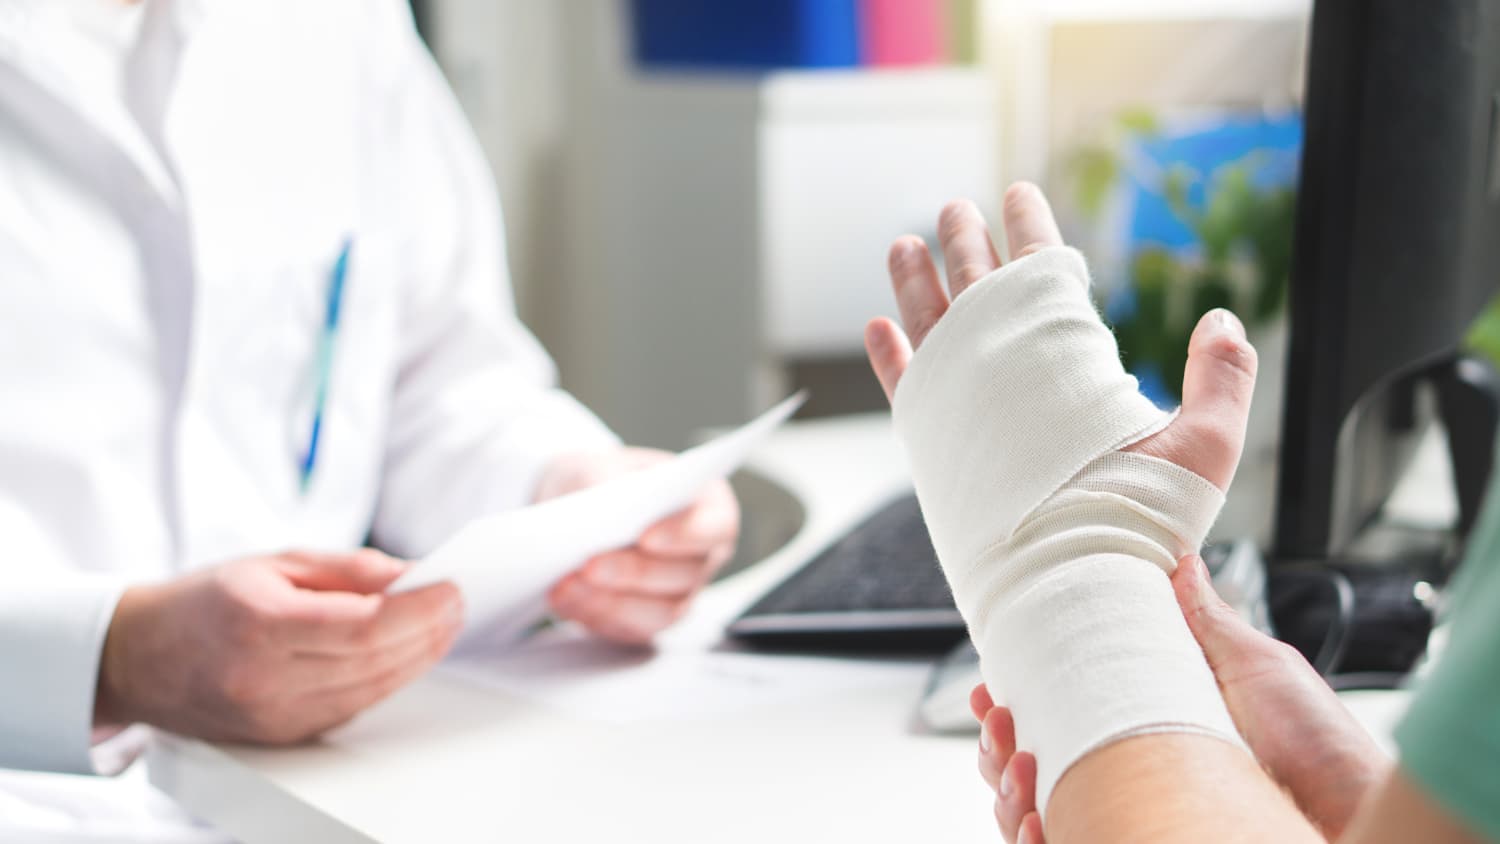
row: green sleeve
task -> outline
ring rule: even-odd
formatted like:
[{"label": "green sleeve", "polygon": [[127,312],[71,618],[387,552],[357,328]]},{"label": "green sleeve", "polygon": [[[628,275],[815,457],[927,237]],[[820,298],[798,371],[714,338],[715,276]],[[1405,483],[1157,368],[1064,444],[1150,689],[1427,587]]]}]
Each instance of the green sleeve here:
[{"label": "green sleeve", "polygon": [[1452,596],[1449,641],[1395,733],[1402,769],[1427,793],[1475,831],[1500,841],[1500,489],[1492,482],[1485,511],[1472,536],[1464,564],[1447,592]]}]

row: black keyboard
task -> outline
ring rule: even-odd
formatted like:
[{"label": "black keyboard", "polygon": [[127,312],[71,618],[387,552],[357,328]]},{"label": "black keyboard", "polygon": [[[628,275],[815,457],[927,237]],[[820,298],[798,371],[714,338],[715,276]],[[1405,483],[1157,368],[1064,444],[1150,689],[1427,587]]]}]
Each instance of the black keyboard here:
[{"label": "black keyboard", "polygon": [[767,594],[728,627],[730,635],[758,645],[804,649],[939,650],[949,648],[964,636],[964,627],[932,547],[914,495],[905,495],[881,508]]}]

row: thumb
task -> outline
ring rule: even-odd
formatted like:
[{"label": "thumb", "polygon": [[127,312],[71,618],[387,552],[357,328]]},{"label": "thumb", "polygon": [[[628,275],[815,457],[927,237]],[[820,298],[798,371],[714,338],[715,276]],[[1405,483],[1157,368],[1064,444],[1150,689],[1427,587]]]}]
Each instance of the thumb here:
[{"label": "thumb", "polygon": [[368,594],[381,592],[406,570],[406,564],[375,549],[365,548],[349,552],[321,552],[299,551],[288,552],[276,558],[278,568],[295,587],[319,591],[336,591]]},{"label": "thumb", "polygon": [[1195,554],[1181,559],[1171,578],[1176,598],[1189,628],[1217,677],[1223,667],[1243,658],[1265,640],[1264,636],[1246,621],[1218,595],[1212,584],[1208,570],[1201,557]]},{"label": "thumb", "polygon": [[1184,440],[1195,445],[1200,466],[1195,470],[1222,489],[1228,488],[1242,451],[1257,369],[1257,354],[1247,339],[1243,325],[1229,310],[1215,309],[1205,314],[1198,323],[1190,339],[1184,375],[1182,405],[1179,418],[1172,427],[1181,427]]}]

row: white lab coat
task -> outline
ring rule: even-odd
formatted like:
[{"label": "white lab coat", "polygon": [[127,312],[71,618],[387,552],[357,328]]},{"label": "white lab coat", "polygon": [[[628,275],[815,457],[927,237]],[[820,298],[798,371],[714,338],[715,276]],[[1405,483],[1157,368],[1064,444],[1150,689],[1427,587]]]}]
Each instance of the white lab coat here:
[{"label": "white lab coat", "polygon": [[[68,60],[77,44],[56,11],[65,0],[0,0],[0,768],[92,772],[89,735],[97,659],[114,604],[124,586],[231,558],[298,547],[350,548],[371,541],[399,555],[418,556],[476,514],[524,504],[544,463],[565,450],[606,447],[616,441],[596,418],[553,385],[552,364],[511,312],[494,184],[456,103],[417,38],[402,0],[149,0],[119,94],[89,89]],[[354,243],[317,466],[306,493],[299,491],[299,462],[310,433],[316,350],[331,270],[343,241]]]}]

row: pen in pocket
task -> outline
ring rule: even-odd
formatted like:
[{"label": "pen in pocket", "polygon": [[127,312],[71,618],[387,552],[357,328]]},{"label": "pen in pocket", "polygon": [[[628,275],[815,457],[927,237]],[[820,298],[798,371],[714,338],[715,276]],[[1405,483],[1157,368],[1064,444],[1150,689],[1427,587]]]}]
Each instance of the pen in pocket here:
[{"label": "pen in pocket", "polygon": [[323,425],[331,376],[333,353],[337,337],[343,293],[353,238],[346,238],[332,270],[328,286],[325,317],[320,328],[315,364],[315,390],[312,423],[307,446],[300,467],[300,488],[303,493],[307,491],[316,463]]}]

